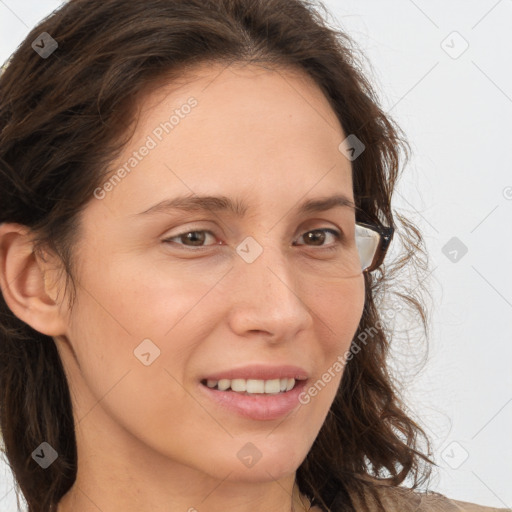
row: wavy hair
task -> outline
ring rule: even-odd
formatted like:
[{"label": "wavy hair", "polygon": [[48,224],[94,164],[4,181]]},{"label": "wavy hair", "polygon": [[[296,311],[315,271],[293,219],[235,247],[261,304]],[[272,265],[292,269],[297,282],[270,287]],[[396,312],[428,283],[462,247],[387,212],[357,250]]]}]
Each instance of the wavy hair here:
[{"label": "wavy hair", "polygon": [[[346,134],[355,134],[367,149],[351,163],[357,219],[396,227],[395,242],[401,241],[404,249],[393,261],[389,257],[374,273],[364,273],[366,289],[364,311],[354,340],[367,340],[346,365],[340,387],[315,442],[296,473],[299,490],[324,510],[354,510],[354,499],[383,485],[399,487],[409,480],[413,489],[428,480],[431,466],[429,439],[408,413],[388,362],[393,331],[387,327],[381,306],[388,288],[420,318],[426,336],[428,328],[422,281],[397,292],[396,281],[409,266],[419,274],[427,269],[426,252],[420,232],[411,221],[393,211],[390,203],[400,171],[402,153],[408,159],[410,148],[397,124],[381,109],[377,95],[363,69],[354,43],[343,31],[328,24],[325,5],[308,0],[147,0],[140,2],[121,0],[69,0],[43,20],[31,31],[4,66],[0,80],[0,221],[24,224],[33,232],[34,252],[53,251],[62,261],[71,308],[76,294],[74,278],[78,255],[75,249],[80,239],[80,214],[102,181],[108,167],[129,140],[142,97],[158,85],[176,80],[188,69],[202,63],[260,63],[305,71],[323,92]],[[0,295],[0,425],[6,457],[15,479],[17,497],[20,489],[30,512],[53,512],[63,495],[70,489],[76,477],[77,455],[72,406],[65,373],[53,338],[38,332],[15,316]],[[44,439],[60,454],[51,466],[43,471],[30,455]],[[57,40],[58,48],[47,58],[41,58],[30,45],[44,31]]]}]

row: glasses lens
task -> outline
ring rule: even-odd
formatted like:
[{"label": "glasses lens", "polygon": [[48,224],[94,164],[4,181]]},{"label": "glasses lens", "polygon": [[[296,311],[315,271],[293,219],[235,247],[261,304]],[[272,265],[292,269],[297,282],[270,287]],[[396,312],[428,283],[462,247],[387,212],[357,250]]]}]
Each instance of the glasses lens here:
[{"label": "glasses lens", "polygon": [[362,271],[370,267],[374,259],[380,240],[380,234],[376,231],[366,227],[356,224],[355,239],[356,237],[356,244],[359,255],[361,270]]}]

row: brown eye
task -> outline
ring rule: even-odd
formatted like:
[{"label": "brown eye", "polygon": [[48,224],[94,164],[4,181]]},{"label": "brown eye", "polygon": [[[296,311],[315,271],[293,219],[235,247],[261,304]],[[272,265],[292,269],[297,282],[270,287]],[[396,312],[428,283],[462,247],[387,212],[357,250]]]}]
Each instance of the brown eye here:
[{"label": "brown eye", "polygon": [[[181,233],[173,237],[168,238],[163,240],[163,242],[170,243],[192,247],[202,247],[205,245],[202,245],[207,237],[204,235],[207,234],[214,235],[210,231],[202,230],[195,231],[189,231]],[[178,238],[179,242],[173,242]]]},{"label": "brown eye", "polygon": [[[170,244],[187,247],[199,247],[197,248],[207,247],[216,244],[205,244],[208,234],[215,238],[212,232],[205,230],[191,230],[189,231],[183,232],[171,237],[164,239],[163,242]],[[300,238],[304,239],[305,243],[300,245],[307,245],[311,247],[323,247],[335,250],[336,246],[329,242],[329,234],[334,238],[334,242],[341,240],[341,233],[337,230],[326,228],[322,228],[320,229],[316,229],[305,232]]]},{"label": "brown eye", "polygon": [[341,233],[337,230],[326,228],[321,228],[308,231],[301,236],[307,243],[306,245],[316,246],[320,246],[331,245],[323,243],[328,239],[326,234],[330,234],[335,237],[335,241],[339,241],[341,238]]}]

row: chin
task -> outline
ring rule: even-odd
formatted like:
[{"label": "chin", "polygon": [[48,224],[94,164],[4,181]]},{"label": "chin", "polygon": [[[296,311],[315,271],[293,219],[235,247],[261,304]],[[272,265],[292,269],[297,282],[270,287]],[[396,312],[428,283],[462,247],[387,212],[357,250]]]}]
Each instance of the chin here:
[{"label": "chin", "polygon": [[[221,452],[210,467],[215,467],[215,477],[220,472],[229,476],[229,480],[238,481],[254,482],[258,481],[263,482],[280,479],[295,473],[307,455],[310,446],[304,446],[304,437],[290,435],[283,439],[276,438],[272,439],[273,434],[268,435],[272,428],[266,434],[255,436],[243,436],[234,440],[235,449],[227,448]],[[225,457],[228,452],[233,452],[233,456]]]},{"label": "chin", "polygon": [[[300,465],[291,464],[281,460],[278,466],[274,460],[263,461],[261,458],[255,465],[249,468],[238,465],[233,466],[232,464],[226,467],[225,474],[229,474],[228,481],[243,483],[261,483],[270,482],[282,479],[294,474]],[[218,477],[218,474],[212,476]]]}]

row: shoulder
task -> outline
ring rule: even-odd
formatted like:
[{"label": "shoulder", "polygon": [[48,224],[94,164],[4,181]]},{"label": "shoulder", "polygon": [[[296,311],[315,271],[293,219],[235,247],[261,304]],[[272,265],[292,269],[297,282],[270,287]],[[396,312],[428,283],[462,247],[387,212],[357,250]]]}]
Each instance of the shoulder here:
[{"label": "shoulder", "polygon": [[[512,509],[502,508],[495,508],[462,501],[453,500],[441,494],[434,492],[423,492],[415,491],[401,487],[383,486],[375,486],[375,492],[368,492],[364,497],[364,501],[368,504],[370,512],[379,512],[378,502],[381,502],[385,512],[512,512]],[[361,498],[353,497],[357,510],[363,502]]]},{"label": "shoulder", "polygon": [[463,501],[455,501],[447,500],[456,505],[461,511],[468,512],[512,512],[512,509],[508,508],[499,508],[489,507]]}]

